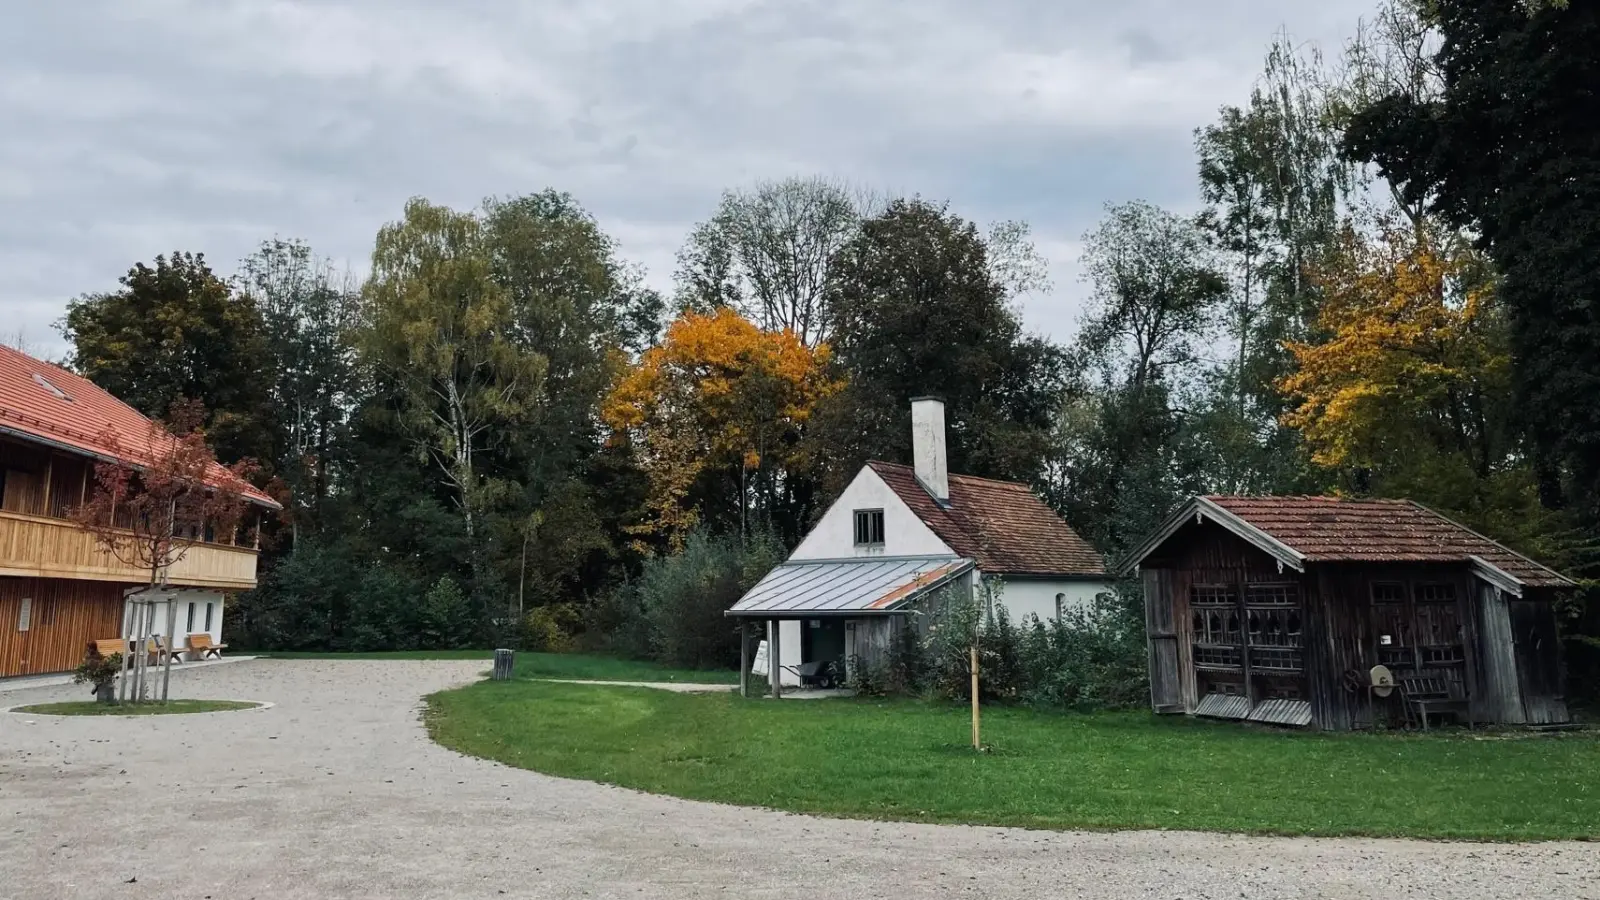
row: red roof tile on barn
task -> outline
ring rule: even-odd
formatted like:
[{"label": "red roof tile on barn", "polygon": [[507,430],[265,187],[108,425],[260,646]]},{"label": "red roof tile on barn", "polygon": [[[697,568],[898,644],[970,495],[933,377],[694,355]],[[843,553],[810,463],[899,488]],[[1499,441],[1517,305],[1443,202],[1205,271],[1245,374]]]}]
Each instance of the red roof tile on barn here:
[{"label": "red roof tile on barn", "polygon": [[975,560],[982,571],[1001,574],[1106,577],[1104,559],[1024,484],[953,474],[949,475],[950,505],[942,508],[916,478],[913,467],[877,461],[867,463],[934,533],[960,555]]},{"label": "red roof tile on barn", "polygon": [[1311,496],[1271,497],[1210,496],[1205,499],[1303,556],[1306,562],[1467,562],[1476,557],[1532,586],[1560,586],[1572,583],[1558,573],[1410,500],[1358,499]]},{"label": "red roof tile on barn", "polygon": [[[13,348],[0,346],[0,429],[54,444],[63,449],[101,458],[115,458],[136,464],[147,461],[135,458],[128,449],[145,447],[151,420],[86,379],[57,366],[33,358]],[[242,485],[239,493],[258,503],[277,508],[278,503],[252,486]],[[219,466],[215,483],[231,482],[232,476]],[[115,434],[120,447],[109,445],[102,435],[108,432]]]}]

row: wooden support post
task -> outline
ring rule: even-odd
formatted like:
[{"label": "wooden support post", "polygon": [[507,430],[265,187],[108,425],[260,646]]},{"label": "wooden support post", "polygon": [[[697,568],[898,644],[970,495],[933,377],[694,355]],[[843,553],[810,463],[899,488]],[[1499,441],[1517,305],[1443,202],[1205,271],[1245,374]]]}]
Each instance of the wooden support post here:
[{"label": "wooden support post", "polygon": [[751,662],[749,656],[749,631],[748,624],[742,617],[738,622],[738,631],[740,647],[740,677],[739,681],[741,698],[749,698],[749,685]]},{"label": "wooden support post", "polygon": [[161,690],[161,701],[164,705],[168,700],[170,673],[173,662],[175,642],[173,636],[176,630],[177,612],[177,594],[169,594],[167,600],[167,617],[166,634],[164,639],[166,652],[162,660],[163,668]]},{"label": "wooden support post", "polygon": [[768,655],[769,683],[772,699],[781,699],[781,671],[779,661],[779,641],[780,621],[772,618],[768,623]]},{"label": "wooden support post", "polygon": [[972,726],[972,743],[975,750],[981,750],[980,722],[979,679],[979,656],[977,646],[975,642],[969,649],[970,657],[970,683]]}]

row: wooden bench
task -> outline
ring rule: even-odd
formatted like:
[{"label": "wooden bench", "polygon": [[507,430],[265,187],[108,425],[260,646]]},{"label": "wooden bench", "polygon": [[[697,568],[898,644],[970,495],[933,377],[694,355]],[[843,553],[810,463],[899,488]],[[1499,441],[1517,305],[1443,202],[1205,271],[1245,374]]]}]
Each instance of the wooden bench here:
[{"label": "wooden bench", "polygon": [[183,656],[185,648],[169,648],[167,639],[159,634],[151,638],[153,655],[158,663],[168,656],[172,658],[173,662],[181,664],[184,660]]},{"label": "wooden bench", "polygon": [[195,658],[202,660],[210,656],[220,659],[222,655],[221,651],[228,646],[224,643],[213,643],[209,633],[196,633],[188,635],[188,652],[199,655]]},{"label": "wooden bench", "polygon": [[89,649],[89,656],[100,658],[108,658],[113,655],[125,655],[126,645],[124,639],[100,639],[91,642]]},{"label": "wooden bench", "polygon": [[1414,717],[1427,731],[1429,714],[1450,713],[1459,720],[1466,718],[1470,727],[1470,706],[1465,699],[1457,697],[1452,687],[1452,681],[1441,676],[1410,673],[1401,673],[1395,678],[1408,719]]}]

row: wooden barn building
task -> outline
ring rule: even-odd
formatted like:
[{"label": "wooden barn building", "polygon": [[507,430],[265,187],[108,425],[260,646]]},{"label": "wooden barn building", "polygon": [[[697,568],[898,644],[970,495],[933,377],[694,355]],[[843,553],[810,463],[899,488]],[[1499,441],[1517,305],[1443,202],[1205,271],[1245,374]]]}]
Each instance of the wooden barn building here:
[{"label": "wooden barn building", "polygon": [[[122,637],[129,593],[148,584],[149,573],[118,561],[69,518],[92,489],[94,464],[127,453],[118,447],[146,448],[150,420],[87,380],[8,347],[0,346],[0,677],[67,671],[82,661],[90,641]],[[250,527],[194,546],[167,574],[168,588],[157,593],[157,632],[162,631],[168,618],[163,604],[177,604],[177,633],[171,645],[183,649],[187,635],[204,633],[220,644],[225,595],[256,586],[257,529]],[[279,507],[270,497],[252,490],[246,496],[256,511],[245,519],[251,523],[261,510]],[[118,438],[114,446],[104,439],[111,433]]]},{"label": "wooden barn building", "polygon": [[1145,593],[1152,703],[1156,711],[1337,730],[1410,723],[1426,726],[1434,714],[1450,713],[1463,723],[1552,724],[1568,722],[1563,669],[1552,601],[1557,593],[1574,585],[1568,578],[1419,505],[1404,500],[1357,500],[1322,497],[1211,497],[1198,497],[1177,511],[1124,561],[1123,571],[1139,570]]}]

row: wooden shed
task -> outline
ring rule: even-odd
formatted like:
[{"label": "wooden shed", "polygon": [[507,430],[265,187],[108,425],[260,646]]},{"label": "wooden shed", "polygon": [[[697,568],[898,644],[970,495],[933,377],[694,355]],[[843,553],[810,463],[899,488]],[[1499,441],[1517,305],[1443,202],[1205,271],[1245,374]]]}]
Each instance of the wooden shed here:
[{"label": "wooden shed", "polygon": [[[1552,724],[1568,722],[1564,674],[1553,606],[1555,595],[1574,585],[1568,578],[1418,504],[1402,500],[1358,500],[1324,497],[1247,497],[1197,497],[1176,512],[1129,556],[1122,569],[1139,569],[1145,595],[1152,703],[1157,712],[1239,719],[1328,730],[1346,730],[1416,721],[1421,691],[1435,690],[1439,706],[1475,723]],[[1381,664],[1397,685],[1374,690],[1373,671]]]}]

